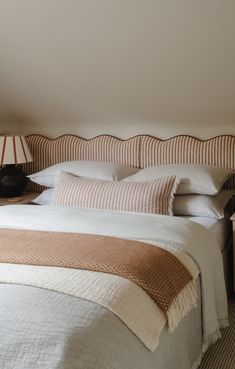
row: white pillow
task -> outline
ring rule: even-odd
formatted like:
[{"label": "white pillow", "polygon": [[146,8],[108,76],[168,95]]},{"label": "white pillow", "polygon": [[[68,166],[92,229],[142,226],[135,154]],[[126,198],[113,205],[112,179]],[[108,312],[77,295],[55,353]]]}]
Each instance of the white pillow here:
[{"label": "white pillow", "polygon": [[125,166],[117,163],[106,162],[92,161],[70,161],[66,162],[60,163],[28,176],[31,181],[43,186],[50,187],[55,187],[56,178],[59,173],[63,171],[76,175],[83,177],[115,181],[121,180],[138,172],[140,170],[129,166]]},{"label": "white pillow", "polygon": [[159,165],[146,168],[140,171],[136,174],[132,176],[125,179],[127,181],[151,181],[160,177],[166,177],[164,176],[174,175],[180,179],[180,183],[177,189],[177,194],[201,194],[214,195],[218,193],[221,189],[226,181],[235,174],[234,171],[218,167],[198,165],[178,164],[174,165]]},{"label": "white pillow", "polygon": [[181,195],[175,196],[173,207],[173,211],[174,215],[178,215],[180,216],[185,215],[190,216],[211,217],[209,218],[219,219],[224,218],[224,210],[228,202],[232,197],[234,193],[234,190],[223,190],[215,196],[201,195]]},{"label": "white pillow", "polygon": [[49,188],[49,189],[44,190],[39,196],[32,201],[34,203],[40,205],[49,205],[51,203],[53,196],[54,190],[53,188]]}]

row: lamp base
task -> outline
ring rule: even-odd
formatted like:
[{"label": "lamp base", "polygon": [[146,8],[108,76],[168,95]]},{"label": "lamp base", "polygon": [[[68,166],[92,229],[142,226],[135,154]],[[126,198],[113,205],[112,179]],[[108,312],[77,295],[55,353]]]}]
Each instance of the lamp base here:
[{"label": "lamp base", "polygon": [[12,165],[7,165],[1,169],[0,170],[0,197],[7,198],[21,196],[25,189],[27,183],[27,179],[25,174],[21,167],[20,166]]}]

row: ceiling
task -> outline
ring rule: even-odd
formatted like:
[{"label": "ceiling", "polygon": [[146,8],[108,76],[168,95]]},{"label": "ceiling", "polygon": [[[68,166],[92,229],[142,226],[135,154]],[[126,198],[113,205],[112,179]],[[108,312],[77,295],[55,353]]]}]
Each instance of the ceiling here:
[{"label": "ceiling", "polygon": [[205,124],[212,127],[235,126],[235,0],[50,0],[1,0],[0,5],[0,114],[2,126],[14,123],[19,126],[35,129],[41,127],[61,130],[99,126],[108,131],[117,130],[119,123],[123,130],[127,125],[140,131],[149,126],[153,127],[158,124],[170,129],[176,125],[193,128],[196,124],[202,130]]}]

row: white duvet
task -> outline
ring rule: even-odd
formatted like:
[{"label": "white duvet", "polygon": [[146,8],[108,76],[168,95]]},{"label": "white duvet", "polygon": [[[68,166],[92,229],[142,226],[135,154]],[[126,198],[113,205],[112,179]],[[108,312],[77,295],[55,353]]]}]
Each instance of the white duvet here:
[{"label": "white duvet", "polygon": [[[0,228],[7,228],[30,229],[70,232],[76,232],[106,235],[148,241],[152,243],[158,243],[169,248],[183,250],[189,254],[196,263],[200,271],[201,285],[203,320],[203,351],[205,351],[210,343],[214,342],[220,335],[220,328],[227,326],[227,303],[221,252],[220,253],[219,247],[206,229],[200,225],[190,221],[176,217],[142,214],[113,212],[107,211],[79,209],[77,208],[58,208],[47,206],[41,206],[22,205],[16,206],[6,206],[0,208]],[[3,273],[2,268],[1,281],[4,282]]]}]

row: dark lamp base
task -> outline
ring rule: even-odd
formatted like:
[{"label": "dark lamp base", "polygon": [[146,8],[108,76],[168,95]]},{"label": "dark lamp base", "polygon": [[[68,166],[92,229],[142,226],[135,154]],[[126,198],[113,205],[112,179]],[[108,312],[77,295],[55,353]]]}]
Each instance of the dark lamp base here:
[{"label": "dark lamp base", "polygon": [[24,172],[20,166],[12,165],[7,165],[1,169],[0,170],[0,197],[8,198],[13,197],[21,196],[25,189],[27,183],[27,179],[25,174]]}]

